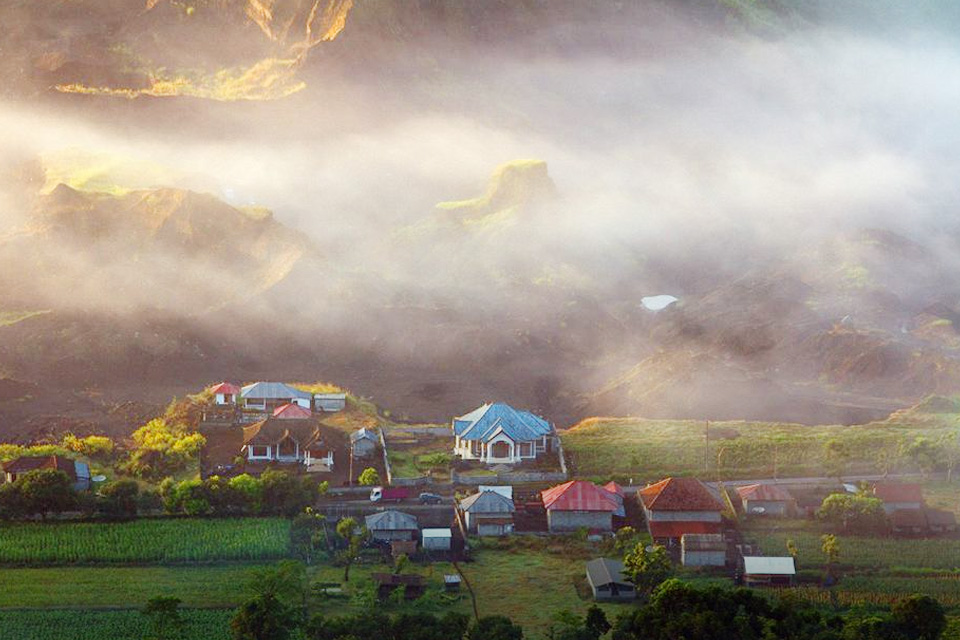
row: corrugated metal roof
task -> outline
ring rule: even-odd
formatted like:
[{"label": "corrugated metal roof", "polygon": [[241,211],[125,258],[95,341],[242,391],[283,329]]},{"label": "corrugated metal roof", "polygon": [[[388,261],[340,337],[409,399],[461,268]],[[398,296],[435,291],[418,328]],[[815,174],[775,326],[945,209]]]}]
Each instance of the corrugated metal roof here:
[{"label": "corrugated metal roof", "polygon": [[481,493],[485,491],[492,491],[498,493],[511,500],[513,499],[513,486],[509,485],[478,485],[478,493]]},{"label": "corrugated metal roof", "polygon": [[878,483],[874,488],[874,495],[885,502],[890,503],[917,502],[921,503],[924,501],[922,489],[921,485],[915,484]]},{"label": "corrugated metal roof", "polygon": [[794,559],[790,556],[782,557],[749,556],[744,556],[744,573],[748,575],[796,575]]},{"label": "corrugated metal roof", "polygon": [[367,528],[372,531],[378,530],[382,531],[415,530],[418,528],[418,521],[416,517],[405,513],[393,510],[389,510],[365,516],[365,521]]},{"label": "corrugated metal roof", "polygon": [[552,426],[545,420],[531,413],[518,410],[504,403],[494,403],[484,405],[469,413],[453,420],[453,430],[461,439],[488,442],[500,428],[510,438],[516,442],[522,442],[536,440],[553,432]]},{"label": "corrugated metal roof", "polygon": [[293,398],[306,399],[311,399],[311,394],[292,387],[282,382],[267,382],[262,381],[247,385],[241,388],[240,393],[243,398],[289,399]]},{"label": "corrugated metal roof", "polygon": [[379,439],[376,433],[371,430],[364,427],[355,431],[350,434],[350,438],[351,442],[356,442],[362,439],[371,439],[375,441],[375,442],[379,442]]},{"label": "corrugated metal roof", "polygon": [[214,394],[238,394],[240,391],[239,387],[231,383],[227,382],[223,382],[214,386],[211,391]]},{"label": "corrugated metal roof", "polygon": [[273,413],[273,417],[280,419],[307,419],[313,416],[310,410],[295,404],[289,403],[276,408]]},{"label": "corrugated metal roof", "polygon": [[421,530],[422,538],[452,538],[452,532],[450,528],[425,528]]},{"label": "corrugated metal roof", "polygon": [[623,574],[624,568],[623,562],[616,560],[605,558],[597,558],[586,563],[586,571],[591,583],[596,587],[603,585],[614,583],[619,584],[630,584]]},{"label": "corrugated metal roof", "polygon": [[512,500],[495,491],[483,491],[467,497],[460,502],[460,506],[465,512],[474,513],[511,513],[515,512],[515,506]]},{"label": "corrugated metal roof", "polygon": [[741,499],[771,502],[788,502],[793,500],[792,495],[785,489],[777,485],[767,484],[755,484],[736,488]]},{"label": "corrugated metal roof", "polygon": [[616,512],[620,507],[614,495],[590,482],[581,480],[577,481],[570,481],[543,491],[541,495],[544,506],[547,510],[565,511],[601,511]]}]

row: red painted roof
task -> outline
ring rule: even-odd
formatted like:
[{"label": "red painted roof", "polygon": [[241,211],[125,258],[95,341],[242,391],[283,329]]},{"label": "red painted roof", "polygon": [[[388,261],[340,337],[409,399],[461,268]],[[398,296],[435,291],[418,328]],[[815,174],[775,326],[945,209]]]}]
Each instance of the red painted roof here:
[{"label": "red painted roof", "polygon": [[275,418],[282,419],[303,419],[312,417],[310,410],[293,403],[289,403],[278,407],[274,410],[273,415]]},{"label": "red painted roof", "polygon": [[698,480],[694,478],[668,478],[638,491],[639,495],[644,505],[648,510],[657,511],[723,511],[723,506],[715,496]]},{"label": "red painted roof", "polygon": [[922,503],[924,500],[921,486],[917,484],[903,484],[887,483],[889,484],[877,483],[874,488],[874,495],[885,502],[899,503],[912,502]]},{"label": "red painted roof", "polygon": [[772,502],[789,502],[794,499],[787,490],[777,485],[765,484],[754,484],[737,488],[737,491],[741,499]]},{"label": "red painted roof", "polygon": [[664,522],[650,521],[648,527],[651,535],[654,539],[671,538],[676,538],[678,539],[687,534],[716,534],[721,533],[721,523],[709,522],[676,522],[670,521]]},{"label": "red painted roof", "polygon": [[228,382],[223,382],[216,385],[212,388],[212,394],[230,394],[237,395],[240,391],[239,387]]},{"label": "red painted roof", "polygon": [[62,471],[72,480],[76,481],[76,469],[74,461],[57,455],[51,455],[47,456],[33,456],[21,457],[7,462],[2,465],[4,471],[18,476],[35,470],[44,469],[53,469]]},{"label": "red painted roof", "polygon": [[606,511],[613,512],[617,510],[619,506],[613,494],[591,482],[579,480],[580,481],[570,481],[543,491],[541,495],[544,507],[548,510],[565,511]]},{"label": "red painted roof", "polygon": [[624,496],[624,492],[621,486],[614,481],[610,481],[602,487],[609,492],[617,495],[622,497]]}]

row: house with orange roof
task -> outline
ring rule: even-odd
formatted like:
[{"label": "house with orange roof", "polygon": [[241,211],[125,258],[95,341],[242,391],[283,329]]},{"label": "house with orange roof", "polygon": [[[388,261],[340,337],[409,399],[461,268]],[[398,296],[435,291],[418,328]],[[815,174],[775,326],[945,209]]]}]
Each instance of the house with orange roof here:
[{"label": "house with orange roof", "polygon": [[649,532],[656,542],[673,546],[678,545],[685,534],[717,534],[722,532],[722,513],[725,507],[718,497],[700,481],[694,478],[675,478],[671,477],[642,489],[638,493]]},{"label": "house with orange roof", "polygon": [[548,528],[551,533],[570,532],[585,529],[596,532],[612,532],[614,515],[623,508],[615,494],[591,482],[580,480],[574,480],[546,489],[540,494],[547,516]]}]

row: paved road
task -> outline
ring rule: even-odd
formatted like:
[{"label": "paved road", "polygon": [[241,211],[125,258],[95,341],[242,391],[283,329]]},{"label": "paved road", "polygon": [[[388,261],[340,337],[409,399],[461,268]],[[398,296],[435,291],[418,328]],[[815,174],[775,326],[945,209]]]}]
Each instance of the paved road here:
[{"label": "paved road", "polygon": [[[804,485],[837,484],[837,477],[800,477],[774,478],[760,478],[723,480],[723,484],[729,486],[742,486],[755,484]],[[883,480],[915,480],[922,477],[918,474],[889,474],[885,476],[876,473],[875,475],[855,475],[843,476],[843,482],[855,484],[862,481],[873,482]],[[626,492],[635,492],[645,487],[638,485],[629,485],[623,487]],[[715,487],[718,483],[714,481],[704,481],[708,486]]]}]

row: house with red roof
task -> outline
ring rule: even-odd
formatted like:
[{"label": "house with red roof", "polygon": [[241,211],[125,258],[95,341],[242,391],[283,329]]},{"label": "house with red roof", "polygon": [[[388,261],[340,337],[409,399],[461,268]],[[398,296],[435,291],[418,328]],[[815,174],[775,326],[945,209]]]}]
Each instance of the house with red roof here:
[{"label": "house with red roof", "polygon": [[922,488],[919,484],[891,483],[877,483],[873,489],[874,496],[882,500],[885,512],[889,515],[899,510],[918,510],[923,508],[925,504]]},{"label": "house with red roof", "polygon": [[211,390],[214,396],[214,401],[216,405],[232,405],[236,404],[240,393],[240,388],[232,383],[226,382],[221,382],[213,387]]},{"label": "house with red roof", "polygon": [[91,481],[90,471],[87,464],[57,455],[50,455],[46,456],[23,456],[6,462],[2,465],[5,481],[9,483],[15,482],[18,478],[30,472],[45,469],[57,470],[63,472],[73,484],[74,489],[80,491],[89,489]]},{"label": "house with red roof", "polygon": [[770,484],[753,484],[737,488],[736,490],[743,507],[744,513],[749,515],[786,517],[796,513],[796,501],[788,490],[778,485]]},{"label": "house with red roof", "polygon": [[678,545],[684,534],[716,534],[722,532],[722,513],[725,507],[718,497],[700,481],[694,478],[675,478],[671,477],[640,490],[638,496],[644,511],[645,518],[649,532],[656,542],[673,546]]},{"label": "house with red roof", "polygon": [[273,412],[273,417],[277,419],[285,420],[296,419],[294,420],[309,419],[313,416],[310,410],[299,405],[291,403],[287,403],[276,408]]},{"label": "house with red roof", "polygon": [[605,532],[612,531],[614,515],[624,507],[615,494],[588,481],[574,480],[543,490],[541,497],[547,515],[548,529],[552,533],[577,531],[581,529]]}]

